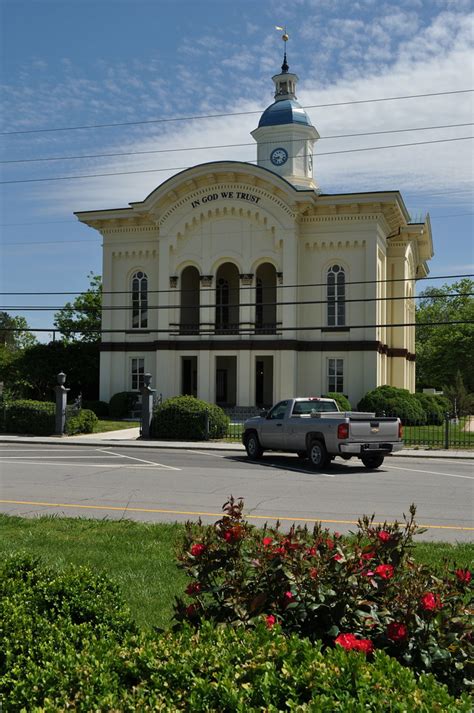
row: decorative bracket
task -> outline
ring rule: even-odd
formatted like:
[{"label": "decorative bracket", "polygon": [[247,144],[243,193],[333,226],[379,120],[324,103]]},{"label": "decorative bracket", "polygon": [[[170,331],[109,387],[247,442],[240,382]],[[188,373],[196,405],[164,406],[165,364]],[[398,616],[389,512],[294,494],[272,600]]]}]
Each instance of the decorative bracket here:
[{"label": "decorative bracket", "polygon": [[201,275],[200,278],[201,286],[204,287],[212,287],[213,277],[215,276],[211,275]]},{"label": "decorative bracket", "polygon": [[254,277],[253,273],[242,273],[238,276],[240,276],[240,280],[242,285],[247,286],[251,286],[253,282],[253,277]]},{"label": "decorative bracket", "polygon": [[169,282],[170,288],[176,288],[178,284],[178,276],[170,276],[169,278]]}]

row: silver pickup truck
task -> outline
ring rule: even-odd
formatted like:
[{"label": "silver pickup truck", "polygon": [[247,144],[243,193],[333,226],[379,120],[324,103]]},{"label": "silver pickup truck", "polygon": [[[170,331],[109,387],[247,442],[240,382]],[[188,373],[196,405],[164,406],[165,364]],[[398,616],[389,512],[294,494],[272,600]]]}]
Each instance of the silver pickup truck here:
[{"label": "silver pickup truck", "polygon": [[248,419],[244,424],[242,439],[250,459],[259,459],[265,450],[291,452],[297,453],[300,458],[308,458],[315,469],[325,468],[337,455],[347,460],[354,456],[360,458],[366,468],[375,469],[382,465],[385,456],[403,448],[403,428],[399,417],[376,417],[374,413],[352,412],[340,412],[336,402],[331,399],[315,397],[304,397],[282,400],[261,416]]}]

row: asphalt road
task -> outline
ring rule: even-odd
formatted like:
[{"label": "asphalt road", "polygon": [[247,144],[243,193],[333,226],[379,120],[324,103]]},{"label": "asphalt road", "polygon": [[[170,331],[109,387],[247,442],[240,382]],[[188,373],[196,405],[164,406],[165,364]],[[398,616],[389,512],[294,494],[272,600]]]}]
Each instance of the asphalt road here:
[{"label": "asphalt road", "polygon": [[201,517],[203,521],[213,522],[221,516],[221,507],[230,494],[244,498],[247,518],[256,525],[279,518],[286,527],[292,523],[320,521],[343,533],[352,529],[361,515],[375,513],[376,522],[401,520],[411,503],[417,504],[417,522],[429,528],[422,539],[445,541],[474,541],[473,499],[474,473],[473,461],[414,458],[387,458],[380,470],[369,472],[357,460],[346,462],[337,460],[323,472],[315,472],[292,455],[265,455],[261,461],[251,462],[242,454],[229,451],[204,451],[100,447],[11,444],[2,443],[0,447],[0,512],[29,517],[45,514],[116,519],[124,518],[153,522],[182,521]]}]

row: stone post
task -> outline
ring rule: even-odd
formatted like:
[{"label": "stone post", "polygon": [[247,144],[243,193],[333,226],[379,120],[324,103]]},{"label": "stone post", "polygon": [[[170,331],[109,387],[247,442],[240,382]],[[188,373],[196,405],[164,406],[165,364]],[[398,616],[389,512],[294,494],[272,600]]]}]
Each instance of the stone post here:
[{"label": "stone post", "polygon": [[66,374],[60,372],[57,376],[57,384],[55,388],[56,398],[55,427],[55,435],[64,435],[66,417],[67,395],[70,389],[64,386],[66,379]]},{"label": "stone post", "polygon": [[144,383],[141,389],[142,400],[141,431],[141,437],[148,440],[150,437],[150,429],[153,412],[154,395],[157,390],[150,388],[151,378],[152,378],[150,373],[144,373]]}]

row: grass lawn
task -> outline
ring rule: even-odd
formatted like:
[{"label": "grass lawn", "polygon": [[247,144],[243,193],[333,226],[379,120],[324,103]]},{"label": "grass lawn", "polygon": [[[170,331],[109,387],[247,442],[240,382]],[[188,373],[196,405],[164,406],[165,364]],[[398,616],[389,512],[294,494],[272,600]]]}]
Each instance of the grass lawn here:
[{"label": "grass lawn", "polygon": [[96,425],[94,432],[98,433],[132,428],[138,427],[140,425],[138,421],[117,421],[106,419],[100,419]]},{"label": "grass lawn", "polygon": [[[174,596],[183,594],[187,579],[176,564],[175,552],[184,526],[177,524],[146,524],[137,522],[66,518],[51,516],[31,519],[0,515],[0,553],[24,550],[41,557],[46,563],[62,568],[70,564],[89,566],[93,571],[105,573],[118,584],[138,624],[143,627],[157,626],[168,629],[172,617]],[[469,567],[474,559],[474,545],[466,543],[455,545],[444,543],[421,543],[416,545],[415,556],[418,561],[441,569],[445,557],[458,567]]]}]

